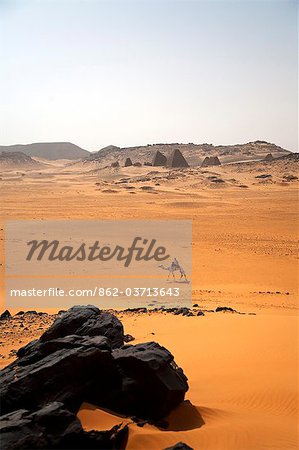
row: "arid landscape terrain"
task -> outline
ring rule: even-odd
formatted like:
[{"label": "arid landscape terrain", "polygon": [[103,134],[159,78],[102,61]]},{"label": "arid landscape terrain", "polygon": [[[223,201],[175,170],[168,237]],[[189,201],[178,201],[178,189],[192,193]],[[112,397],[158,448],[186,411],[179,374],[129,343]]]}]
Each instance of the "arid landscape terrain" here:
[{"label": "arid landscape terrain", "polygon": [[[115,311],[125,327],[125,332],[133,336],[136,343],[154,340],[169,349],[188,378],[190,387],[185,402],[171,413],[166,430],[148,423],[142,427],[89,404],[83,404],[78,415],[85,429],[107,429],[123,421],[129,423],[129,438],[126,448],[130,450],[161,450],[181,440],[195,449],[230,450],[297,449],[297,395],[298,269],[298,154],[293,154],[271,144],[257,142],[240,148],[210,147],[174,144],[169,150],[166,144],[129,151],[113,147],[76,161],[68,159],[48,159],[34,156],[12,160],[7,157],[0,159],[1,249],[1,312],[8,308],[12,316],[0,320],[1,367],[13,361],[18,348],[41,335],[54,321],[57,311],[39,309],[46,314],[19,314],[4,301],[4,252],[6,220],[88,219],[193,219],[192,315],[185,316],[164,311],[147,312]],[[167,155],[176,148],[180,150],[190,166],[186,168],[156,167],[146,165],[158,150]],[[222,165],[199,167],[206,156],[217,156]],[[123,166],[127,157],[138,165]],[[274,157],[263,161],[269,153]],[[216,311],[220,307],[232,308]]]}]

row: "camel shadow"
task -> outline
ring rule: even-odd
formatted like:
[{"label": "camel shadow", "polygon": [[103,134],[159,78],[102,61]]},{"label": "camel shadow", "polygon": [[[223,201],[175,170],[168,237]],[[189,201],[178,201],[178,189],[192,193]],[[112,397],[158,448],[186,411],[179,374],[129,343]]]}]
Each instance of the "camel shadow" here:
[{"label": "camel shadow", "polygon": [[167,426],[163,429],[166,431],[186,431],[190,430],[197,429],[204,425],[205,423],[199,411],[199,408],[193,405],[189,400],[185,400],[176,408],[165,418],[165,422],[167,422]]},{"label": "camel shadow", "polygon": [[188,280],[176,280],[171,279],[167,280],[168,283],[179,284],[190,284],[190,281]]}]

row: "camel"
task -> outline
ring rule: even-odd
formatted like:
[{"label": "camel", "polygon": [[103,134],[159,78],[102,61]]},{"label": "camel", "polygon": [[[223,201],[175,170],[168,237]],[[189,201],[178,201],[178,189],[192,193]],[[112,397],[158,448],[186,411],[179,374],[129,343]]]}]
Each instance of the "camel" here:
[{"label": "camel", "polygon": [[163,265],[159,265],[159,267],[163,269],[168,271],[168,275],[167,279],[168,281],[171,274],[173,278],[175,281],[175,271],[179,271],[181,276],[180,278],[181,280],[184,276],[185,281],[188,281],[186,275],[186,274],[182,266],[181,266],[176,258],[174,258],[174,259],[169,267],[167,267]]}]

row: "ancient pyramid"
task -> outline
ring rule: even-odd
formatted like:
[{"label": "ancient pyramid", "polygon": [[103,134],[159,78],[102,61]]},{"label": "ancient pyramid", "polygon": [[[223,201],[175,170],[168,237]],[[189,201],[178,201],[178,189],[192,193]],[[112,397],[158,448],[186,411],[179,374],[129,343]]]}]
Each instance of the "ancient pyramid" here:
[{"label": "ancient pyramid", "polygon": [[222,164],[217,156],[215,157],[205,157],[201,165],[201,167],[218,166]]},{"label": "ancient pyramid", "polygon": [[164,154],[163,154],[159,151],[157,151],[154,157],[153,161],[152,166],[166,166],[167,160],[167,159]]},{"label": "ancient pyramid", "polygon": [[189,167],[189,165],[180,151],[181,150],[175,149],[171,155],[168,159],[167,164],[168,167],[176,168],[183,167]]},{"label": "ancient pyramid", "polygon": [[129,158],[127,158],[125,162],[124,167],[132,166],[133,164],[131,159]]}]

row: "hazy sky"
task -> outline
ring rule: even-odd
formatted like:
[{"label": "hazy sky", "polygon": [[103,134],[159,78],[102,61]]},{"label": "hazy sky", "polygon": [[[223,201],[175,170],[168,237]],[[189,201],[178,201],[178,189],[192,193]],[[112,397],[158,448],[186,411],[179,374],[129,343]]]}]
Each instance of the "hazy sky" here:
[{"label": "hazy sky", "polygon": [[138,0],[132,1],[26,0],[22,1],[0,0],[0,145],[50,141],[70,141],[88,150],[96,150],[108,144],[123,146],[161,142],[185,142],[222,144],[239,143],[260,139],[276,143],[290,150],[297,151],[298,53],[297,41],[298,2],[294,0],[258,1],[216,1]]}]

